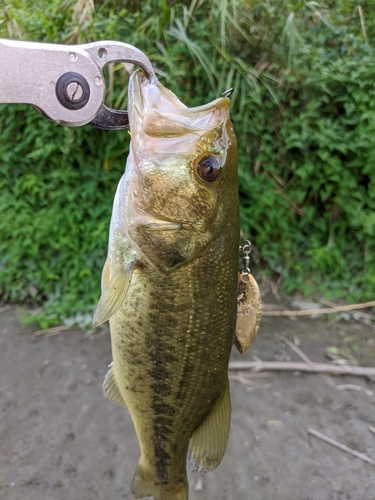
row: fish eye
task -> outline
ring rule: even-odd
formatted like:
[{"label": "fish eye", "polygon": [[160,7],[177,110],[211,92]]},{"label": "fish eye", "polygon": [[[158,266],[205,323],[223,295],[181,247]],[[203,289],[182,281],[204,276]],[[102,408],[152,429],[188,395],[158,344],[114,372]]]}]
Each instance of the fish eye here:
[{"label": "fish eye", "polygon": [[214,156],[208,156],[201,159],[198,164],[197,169],[198,173],[202,180],[209,182],[215,181],[220,174],[221,170],[221,166],[218,158]]}]

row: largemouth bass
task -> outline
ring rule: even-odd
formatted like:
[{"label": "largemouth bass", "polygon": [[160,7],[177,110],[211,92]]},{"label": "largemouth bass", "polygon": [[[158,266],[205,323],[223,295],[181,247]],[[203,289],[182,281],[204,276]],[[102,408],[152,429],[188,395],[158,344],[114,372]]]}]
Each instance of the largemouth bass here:
[{"label": "largemouth bass", "polygon": [[130,77],[128,103],[131,137],[131,146],[125,173],[119,184],[115,198],[111,223],[108,256],[102,275],[102,294],[94,318],[94,324],[98,325],[110,318],[113,363],[103,383],[104,393],[111,401],[129,409],[141,449],[141,457],[132,482],[132,493],[135,498],[152,496],[157,500],[188,500],[188,488],[186,470],[187,457],[193,471],[210,471],[217,467],[225,453],[230,423],[230,401],[227,371],[230,351],[233,344],[236,322],[238,274],[239,218],[237,167],[237,144],[229,114],[230,99],[222,97],[208,104],[190,109],[161,84],[151,85],[140,70]]}]

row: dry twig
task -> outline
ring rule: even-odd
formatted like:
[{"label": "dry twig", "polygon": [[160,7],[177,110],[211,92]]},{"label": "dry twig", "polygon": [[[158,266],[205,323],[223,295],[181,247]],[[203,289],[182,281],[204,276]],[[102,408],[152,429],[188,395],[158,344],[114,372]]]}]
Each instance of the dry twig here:
[{"label": "dry twig", "polygon": [[10,309],[12,307],[9,305],[7,305],[1,308],[0,309],[0,313],[3,312],[4,312]]},{"label": "dry twig", "polygon": [[[375,375],[375,368],[369,367],[360,367],[343,364],[337,365],[332,364],[316,363],[310,360],[302,351],[302,350],[281,334],[275,333],[274,335],[284,342],[303,359],[306,363],[296,362],[265,362],[258,358],[254,362],[242,361],[233,361],[229,363],[229,370],[252,370],[253,374],[264,370],[283,371],[302,371],[312,373],[329,373],[333,375],[349,375],[370,377]],[[327,378],[324,374],[323,377],[331,386],[340,390],[350,389],[353,390],[359,390],[373,397],[373,392],[362,387],[351,384],[345,384],[337,386]],[[243,378],[243,374],[237,378]]]},{"label": "dry twig", "polygon": [[371,307],[375,307],[375,301],[371,301],[364,303],[352,304],[324,309],[298,310],[268,311],[262,312],[262,316],[303,316],[319,314],[330,314],[338,312],[354,311],[358,309],[362,309]]},{"label": "dry twig", "polygon": [[[373,318],[373,315],[368,313],[363,313],[365,312],[354,310],[351,314],[361,318],[372,322]],[[340,307],[339,304],[334,303],[323,298],[316,298],[315,300],[325,305],[333,308],[338,307]]]},{"label": "dry twig", "polygon": [[254,372],[267,371],[298,371],[312,373],[327,373],[335,375],[370,376],[375,376],[375,368],[371,367],[367,367],[344,365],[335,365],[311,362],[311,365],[303,362],[283,362],[261,361],[233,361],[229,363],[229,370],[253,370]]},{"label": "dry twig", "polygon": [[333,387],[338,390],[354,390],[364,392],[369,396],[373,398],[374,392],[361,386],[352,384],[342,384],[340,385],[334,385]]},{"label": "dry twig", "polygon": [[[336,385],[330,380],[326,376],[322,375],[322,376],[328,383],[332,387],[338,390],[355,390],[359,391],[364,392],[371,397],[375,394],[371,391],[363,387],[356,385],[352,384],[348,384]],[[303,353],[301,349],[300,349],[288,339],[281,334],[275,333],[274,335],[284,342],[293,350],[309,365],[314,365],[314,363]],[[341,364],[341,366],[347,366],[345,362],[345,364]]]},{"label": "dry twig", "polygon": [[311,428],[308,428],[307,431],[310,434],[340,449],[353,455],[370,464],[375,466],[375,461],[365,455],[354,450],[330,438]]}]

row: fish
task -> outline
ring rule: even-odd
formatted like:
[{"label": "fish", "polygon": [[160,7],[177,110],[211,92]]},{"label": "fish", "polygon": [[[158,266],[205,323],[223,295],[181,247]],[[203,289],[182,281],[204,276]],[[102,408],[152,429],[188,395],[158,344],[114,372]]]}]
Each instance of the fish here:
[{"label": "fish", "polygon": [[230,425],[231,410],[228,377],[228,362],[235,335],[237,310],[239,240],[238,150],[233,125],[229,116],[230,99],[224,96],[202,106],[188,108],[178,97],[159,82],[150,83],[142,70],[131,74],[128,91],[128,106],[131,142],[125,172],[119,183],[115,196],[111,221],[107,259],[102,272],[102,293],[92,322],[96,327],[109,319],[113,359],[103,384],[104,395],[111,401],[129,410],[139,442],[141,454],[133,479],[131,490],[134,498],[152,497],[156,500],[188,500],[187,462],[193,471],[210,472],[220,464],[226,449]]}]

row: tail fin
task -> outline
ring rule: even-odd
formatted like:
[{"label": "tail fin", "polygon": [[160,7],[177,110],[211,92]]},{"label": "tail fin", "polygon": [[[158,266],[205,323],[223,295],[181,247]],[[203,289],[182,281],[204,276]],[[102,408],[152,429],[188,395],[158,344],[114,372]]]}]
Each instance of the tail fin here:
[{"label": "tail fin", "polygon": [[143,471],[139,464],[133,478],[131,490],[134,498],[142,498],[150,496],[153,496],[155,500],[188,500],[188,490],[187,481],[169,484],[164,486],[156,481],[153,481],[151,477]]}]

